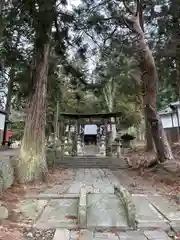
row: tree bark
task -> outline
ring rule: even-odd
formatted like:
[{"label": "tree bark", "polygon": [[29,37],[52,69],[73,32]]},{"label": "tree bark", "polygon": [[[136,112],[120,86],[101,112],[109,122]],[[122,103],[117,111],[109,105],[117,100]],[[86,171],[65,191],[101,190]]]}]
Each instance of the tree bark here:
[{"label": "tree bark", "polygon": [[47,86],[48,64],[48,60],[50,48],[50,44],[51,43],[47,42],[41,45],[36,46],[36,52],[35,54],[36,58],[34,75],[33,73],[32,77],[35,87],[34,91],[30,97],[28,102],[27,111],[25,122],[24,134],[20,151],[20,157],[18,162],[17,171],[17,177],[20,182],[28,182],[38,180],[44,180],[46,176],[48,171],[47,167],[45,149],[45,134],[46,112],[46,96]]},{"label": "tree bark", "polygon": [[142,56],[144,63],[142,67],[142,72],[143,76],[142,77],[143,81],[145,84],[145,111],[148,123],[149,124],[151,129],[151,133],[155,146],[157,153],[158,161],[163,162],[167,160],[172,160],[173,158],[172,152],[162,125],[162,122],[159,116],[156,105],[157,99],[158,83],[158,79],[157,72],[154,60],[151,52],[144,40],[144,38],[143,37],[140,41],[139,39],[140,52]]},{"label": "tree bark", "polygon": [[158,113],[156,105],[157,100],[158,82],[158,78],[157,71],[153,55],[145,39],[145,35],[142,28],[142,22],[140,16],[143,18],[141,10],[141,6],[140,1],[137,1],[137,12],[131,17],[126,20],[132,23],[133,28],[137,35],[138,50],[141,58],[140,65],[142,73],[142,77],[144,88],[144,107],[146,116],[151,128],[151,132],[152,136],[155,146],[157,154],[158,161],[163,162],[167,160],[173,160],[173,155],[169,144],[164,130],[162,124],[162,122]]},{"label": "tree bark", "polygon": [[148,119],[146,115],[146,112],[144,111],[145,128],[145,133],[146,147],[146,151],[149,152],[154,150],[154,145],[152,136],[151,131],[151,127],[149,123]]},{"label": "tree bark", "polygon": [[[103,89],[104,98],[107,106],[108,111],[111,112],[113,111],[113,105],[115,97],[116,89],[116,83],[115,83],[113,78],[111,78],[108,83],[107,83]],[[113,141],[116,137],[117,133],[116,129],[115,118],[113,117],[112,116],[111,121],[115,123],[111,125],[111,131],[109,139],[109,144],[111,145]]]},{"label": "tree bark", "polygon": [[9,76],[8,87],[7,85],[8,91],[7,93],[6,104],[5,108],[6,114],[4,128],[3,134],[3,138],[2,145],[5,145],[6,143],[7,132],[8,130],[9,117],[11,109],[11,103],[13,88],[13,82],[14,70],[11,66],[11,68]]}]

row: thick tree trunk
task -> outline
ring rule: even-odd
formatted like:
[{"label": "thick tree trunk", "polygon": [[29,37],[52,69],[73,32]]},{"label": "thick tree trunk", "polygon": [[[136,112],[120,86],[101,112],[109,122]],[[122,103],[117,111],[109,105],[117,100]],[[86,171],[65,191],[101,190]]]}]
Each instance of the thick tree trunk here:
[{"label": "thick tree trunk", "polygon": [[48,65],[48,61],[50,45],[48,42],[37,47],[36,52],[36,68],[32,77],[35,85],[34,91],[29,99],[27,110],[27,113],[25,121],[25,125],[24,134],[20,151],[20,156],[17,168],[17,177],[20,182],[28,182],[38,180],[44,180],[47,174],[47,169],[45,149],[45,134],[46,112],[46,97],[47,85]]},{"label": "thick tree trunk", "polygon": [[[111,78],[108,83],[109,84],[106,84],[103,90],[104,97],[107,107],[108,111],[111,112],[113,111],[113,104],[115,96],[116,90],[116,84],[114,82],[113,78]],[[117,133],[116,129],[116,125],[115,123],[111,125],[111,132],[109,138],[109,143],[111,146],[113,141],[116,137]],[[113,116],[111,119],[112,122],[115,122],[115,118]]]},{"label": "thick tree trunk", "polygon": [[6,102],[5,110],[7,114],[6,113],[4,128],[3,134],[3,138],[2,145],[5,145],[6,143],[6,139],[8,128],[9,117],[11,109],[11,103],[13,88],[13,82],[14,72],[13,68],[11,68],[9,76],[8,87],[7,85],[8,89],[7,95]]},{"label": "thick tree trunk", "polygon": [[143,31],[142,25],[142,21],[143,17],[140,1],[137,1],[137,11],[133,17],[126,19],[132,23],[134,30],[137,34],[137,39],[139,54],[141,58],[140,63],[144,88],[144,102],[145,112],[148,121],[151,127],[151,132],[152,136],[155,146],[157,154],[158,161],[163,162],[167,160],[172,160],[173,158],[172,152],[162,125],[162,122],[159,116],[156,105],[157,98],[158,84],[158,79],[157,72],[154,59],[151,51],[145,39],[145,35]]},{"label": "thick tree trunk", "polygon": [[151,127],[149,123],[148,119],[146,115],[146,113],[144,110],[144,114],[145,128],[145,133],[146,147],[146,151],[149,152],[154,150],[154,145],[152,136],[151,131]]},{"label": "thick tree trunk", "polygon": [[162,125],[162,122],[159,116],[156,105],[157,103],[158,80],[157,72],[153,56],[151,51],[145,41],[144,37],[142,37],[139,41],[140,51],[142,58],[141,66],[142,74],[142,78],[145,88],[144,104],[145,108],[145,113],[147,118],[148,124],[149,124],[151,129],[151,133],[155,146],[157,154],[158,159],[161,163],[167,160],[172,160],[173,158],[172,152]]},{"label": "thick tree trunk", "polygon": [[139,42],[140,45],[143,62],[142,69],[141,67],[143,76],[142,77],[143,81],[145,84],[145,113],[147,118],[148,124],[149,124],[151,129],[151,133],[155,146],[157,154],[158,159],[161,163],[167,160],[172,160],[173,158],[172,152],[162,125],[162,122],[159,116],[156,106],[157,97],[158,85],[158,78],[155,63],[151,52],[144,40],[144,38],[142,38]]}]

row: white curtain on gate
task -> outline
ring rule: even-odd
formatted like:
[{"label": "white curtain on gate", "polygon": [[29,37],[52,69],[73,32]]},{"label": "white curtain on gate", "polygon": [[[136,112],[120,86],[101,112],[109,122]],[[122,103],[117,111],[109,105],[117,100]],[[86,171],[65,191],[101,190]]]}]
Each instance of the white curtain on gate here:
[{"label": "white curtain on gate", "polygon": [[88,124],[89,125],[85,125],[84,130],[84,134],[87,135],[97,135],[97,125],[93,124],[92,125]]}]

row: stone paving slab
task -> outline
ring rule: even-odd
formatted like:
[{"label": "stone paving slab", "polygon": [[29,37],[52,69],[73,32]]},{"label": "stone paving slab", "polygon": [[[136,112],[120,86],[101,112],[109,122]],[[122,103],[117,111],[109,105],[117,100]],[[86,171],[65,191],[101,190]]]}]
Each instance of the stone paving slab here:
[{"label": "stone paving slab", "polygon": [[57,229],[54,236],[53,240],[70,240],[70,231],[66,229]]},{"label": "stone paving slab", "polygon": [[165,221],[165,220],[161,214],[154,208],[144,196],[132,195],[132,198],[136,208],[136,211],[137,221],[147,221],[151,222],[156,221],[154,222],[161,221]]},{"label": "stone paving slab", "polygon": [[166,218],[170,221],[180,221],[180,206],[175,205],[171,200],[171,202],[166,199],[165,199],[161,196],[148,196],[147,198],[156,209]]},{"label": "stone paving slab", "polygon": [[138,224],[137,227],[139,229],[147,230],[154,229],[158,229],[169,230],[170,228],[168,221],[163,215],[158,212],[156,208],[152,205],[151,204],[146,197],[147,196],[139,195],[132,195],[132,198],[136,208],[136,219]]},{"label": "stone paving slab", "polygon": [[118,197],[112,194],[89,194],[87,197],[87,227],[90,228],[106,228],[117,227],[121,229],[126,229],[128,228],[126,216],[124,209],[120,202]]},{"label": "stone paving slab", "polygon": [[169,224],[174,231],[180,231],[180,206],[176,205],[174,202],[170,201],[169,201],[162,196],[148,196],[147,198],[150,203],[155,207],[160,214],[169,221]]},{"label": "stone paving slab", "polygon": [[103,233],[95,232],[93,240],[119,240],[119,237],[114,233],[105,232]]},{"label": "stone paving slab", "polygon": [[119,238],[117,239],[124,240],[147,240],[147,239],[143,233],[144,232],[132,231],[129,231],[125,232],[117,233],[117,234]]},{"label": "stone paving slab", "polygon": [[165,232],[161,231],[153,230],[155,231],[143,231],[145,232],[133,231],[121,232],[117,231],[113,233],[114,232],[102,232],[87,230],[85,229],[77,231],[64,229],[57,229],[54,236],[53,240],[169,240],[173,239],[169,237]]},{"label": "stone paving slab", "polygon": [[79,240],[93,240],[94,239],[94,235],[93,231],[88,230],[84,229],[85,230],[80,230],[79,235]]},{"label": "stone paving slab", "polygon": [[19,202],[17,207],[19,208],[19,212],[22,214],[22,218],[24,218],[30,220],[36,220],[40,214],[41,214],[48,203],[48,201],[46,200],[29,199],[28,199],[26,199],[24,200]]},{"label": "stone paving slab", "polygon": [[76,228],[78,227],[77,222],[77,218],[78,218],[77,214],[78,208],[78,199],[62,199],[56,200],[52,199],[54,200],[50,200],[49,204],[47,205],[42,214],[38,220],[35,225],[35,227],[40,228],[67,228]]},{"label": "stone paving slab", "polygon": [[149,230],[156,230],[154,229],[161,230],[166,231],[166,232],[170,230],[170,226],[168,222],[155,221],[151,222],[141,221],[139,222],[138,222],[137,226],[137,230],[144,230],[142,231]]},{"label": "stone paving slab", "polygon": [[170,240],[169,236],[163,231],[145,231],[144,234],[147,238],[149,240]]},{"label": "stone paving slab", "polygon": [[[137,229],[141,231],[141,232],[130,232],[127,222],[127,218],[121,201],[114,193],[114,186],[120,184],[118,179],[113,174],[110,170],[100,169],[80,169],[78,170],[74,170],[74,180],[65,181],[62,185],[58,185],[49,191],[40,194],[38,199],[35,195],[35,199],[25,199],[28,201],[46,201],[46,202],[38,213],[34,218],[37,217],[35,227],[40,228],[58,228],[60,239],[57,232],[53,239],[76,240],[76,239],[81,240],[85,239],[90,240],[95,240],[106,239],[110,240],[133,239],[142,240],[147,239],[152,240],[167,240],[167,238],[152,238],[150,235],[149,238],[142,233],[144,231],[146,231],[148,235],[148,230],[159,230],[169,231],[170,225],[177,229],[180,225],[179,216],[177,210],[167,201],[162,200],[162,196],[154,196],[140,195],[136,194],[132,195],[132,202],[135,204],[136,212]],[[79,221],[80,223],[78,212],[83,212],[84,219],[83,222],[83,228],[88,228],[85,230],[76,231],[74,230],[80,227]],[[84,188],[86,193],[82,199],[84,201],[79,201],[80,193],[82,188]],[[68,230],[70,235],[69,239],[62,234],[64,234],[63,229]],[[79,208],[81,202],[86,203],[86,207]],[[117,230],[125,231],[125,233],[122,232],[114,233],[112,229]],[[104,231],[110,231],[105,233],[95,231],[95,230]],[[73,232],[69,229],[74,229]]]}]

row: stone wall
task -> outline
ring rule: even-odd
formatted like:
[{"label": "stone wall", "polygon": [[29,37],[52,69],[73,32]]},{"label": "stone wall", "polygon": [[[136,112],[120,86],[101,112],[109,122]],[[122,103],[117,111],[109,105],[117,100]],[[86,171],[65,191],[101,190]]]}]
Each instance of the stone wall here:
[{"label": "stone wall", "polygon": [[46,151],[46,158],[48,167],[51,167],[55,165],[58,165],[59,160],[62,159],[62,155],[61,151],[56,149],[48,148]]},{"label": "stone wall", "polygon": [[7,188],[11,187],[12,183],[13,185],[14,177],[14,167],[12,165],[12,158],[8,156],[1,156],[0,159],[0,192],[2,192],[2,191],[7,189]]}]

